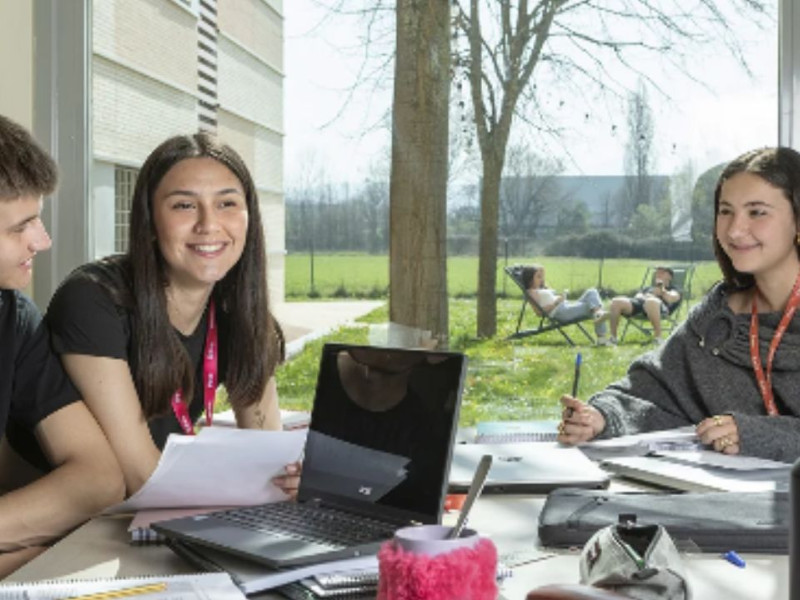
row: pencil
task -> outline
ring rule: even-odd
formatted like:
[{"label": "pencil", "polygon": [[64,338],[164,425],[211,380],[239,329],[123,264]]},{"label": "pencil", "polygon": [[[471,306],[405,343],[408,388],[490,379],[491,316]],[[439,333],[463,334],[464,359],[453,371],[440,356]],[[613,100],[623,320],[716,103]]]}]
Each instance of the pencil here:
[{"label": "pencil", "polygon": [[153,593],[164,591],[167,589],[167,582],[160,582],[132,587],[93,593],[85,595],[71,596],[62,600],[109,600],[118,598],[122,598]]}]

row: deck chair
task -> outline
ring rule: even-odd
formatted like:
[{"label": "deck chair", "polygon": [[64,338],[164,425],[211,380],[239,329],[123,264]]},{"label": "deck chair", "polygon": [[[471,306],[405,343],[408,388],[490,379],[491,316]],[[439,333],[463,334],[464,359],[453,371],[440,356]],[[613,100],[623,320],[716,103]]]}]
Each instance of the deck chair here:
[{"label": "deck chair", "polygon": [[[551,318],[533,298],[528,294],[522,279],[522,273],[523,265],[514,265],[503,268],[505,272],[522,291],[523,299],[516,326],[516,331],[505,339],[516,339],[538,335],[550,331],[557,330],[567,341],[572,346],[576,345],[565,329],[571,326],[577,326],[586,337],[590,343],[595,344],[595,339],[583,325],[583,321],[592,321],[591,316],[578,318],[568,321],[559,321]],[[538,324],[535,328],[521,329],[523,318],[526,310],[529,306],[538,320]]]},{"label": "deck chair", "polygon": [[[680,264],[668,265],[649,266],[646,270],[639,289],[643,289],[651,285],[652,279],[658,266],[667,267],[673,270],[672,287],[681,293],[681,297],[676,306],[666,317],[662,317],[662,331],[671,332],[683,319],[683,315],[688,309],[689,302],[691,298],[691,288],[692,280],[696,265],[690,264]],[[635,315],[621,315],[626,321],[619,338],[620,342],[624,340],[629,327],[632,326],[648,337],[652,337],[653,333],[652,325],[646,315],[642,314]]]}]

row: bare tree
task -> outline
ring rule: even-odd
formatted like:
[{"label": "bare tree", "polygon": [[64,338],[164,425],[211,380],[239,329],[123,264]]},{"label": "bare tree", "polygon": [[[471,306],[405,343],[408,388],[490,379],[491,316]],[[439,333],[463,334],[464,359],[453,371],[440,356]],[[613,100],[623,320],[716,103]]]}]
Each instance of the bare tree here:
[{"label": "bare tree", "polygon": [[441,0],[398,0],[396,10],[396,47],[392,136],[392,166],[390,186],[390,321],[431,332],[441,347],[446,347],[448,339],[448,311],[446,249],[446,216],[450,71],[450,4]]},{"label": "bare tree", "polygon": [[[726,17],[733,12],[763,17],[770,0],[697,0],[689,9],[683,3],[669,0],[456,0],[456,23],[466,40],[466,50],[455,58],[456,67],[467,70],[479,147],[482,159],[481,204],[481,230],[479,268],[477,333],[483,337],[496,334],[496,295],[499,189],[513,120],[517,114],[545,132],[550,126],[539,100],[540,91],[531,81],[538,65],[555,81],[585,96],[588,88],[600,93],[623,94],[628,90],[610,65],[626,67],[654,85],[647,74],[637,69],[635,62],[644,53],[652,53],[686,73],[685,60],[691,45],[721,40],[743,64],[744,58],[737,42],[736,32]],[[523,107],[531,108],[532,114],[522,111]]]},{"label": "bare tree", "polygon": [[653,189],[651,177],[655,167],[654,144],[654,121],[644,84],[640,81],[637,91],[629,93],[627,119],[628,137],[625,148],[625,204],[621,209],[621,214],[632,216],[636,213],[640,205],[649,206],[653,203]]},{"label": "bare tree", "polygon": [[389,157],[388,152],[385,158],[381,155],[373,159],[370,165],[368,177],[364,185],[363,194],[365,205],[364,214],[368,231],[368,251],[373,254],[386,252],[389,235],[388,226],[389,188],[390,174]]},{"label": "bare tree", "polygon": [[526,145],[514,145],[509,148],[507,163],[501,188],[500,211],[501,233],[507,237],[533,237],[545,217],[553,212],[558,202],[555,177],[563,171],[563,165],[560,161],[543,157],[536,154]]}]

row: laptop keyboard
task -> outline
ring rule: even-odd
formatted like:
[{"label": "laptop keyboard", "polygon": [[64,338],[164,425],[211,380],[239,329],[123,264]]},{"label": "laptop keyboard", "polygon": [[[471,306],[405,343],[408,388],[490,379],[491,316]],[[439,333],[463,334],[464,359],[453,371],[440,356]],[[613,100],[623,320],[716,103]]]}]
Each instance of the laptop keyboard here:
[{"label": "laptop keyboard", "polygon": [[295,502],[280,502],[273,504],[249,507],[216,513],[216,517],[236,523],[243,527],[259,531],[282,534],[305,541],[321,543],[336,547],[347,547],[392,538],[396,527],[387,523],[365,517],[352,515],[342,512],[309,504],[299,504]]}]

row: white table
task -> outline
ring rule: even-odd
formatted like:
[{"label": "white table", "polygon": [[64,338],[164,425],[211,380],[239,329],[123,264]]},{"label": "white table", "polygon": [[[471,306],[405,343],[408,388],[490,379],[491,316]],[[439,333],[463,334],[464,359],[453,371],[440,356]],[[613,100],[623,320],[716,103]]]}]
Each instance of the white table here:
[{"label": "white table", "polygon": [[[54,578],[124,577],[151,574],[192,573],[191,567],[164,546],[131,546],[128,542],[127,517],[101,517],[87,523],[6,579],[17,582]],[[744,569],[735,567],[715,554],[683,554],[694,600],[788,600],[789,565],[787,556],[744,554],[747,565]],[[482,496],[475,505],[469,525],[493,539],[501,552],[527,548],[537,544],[537,517],[544,500],[541,496]],[[545,584],[578,582],[578,551],[558,551],[555,556],[521,567],[503,585],[502,594],[510,600],[523,599],[528,591]],[[258,598],[274,598],[279,596],[265,593]],[[454,516],[448,515],[446,521]]]}]

